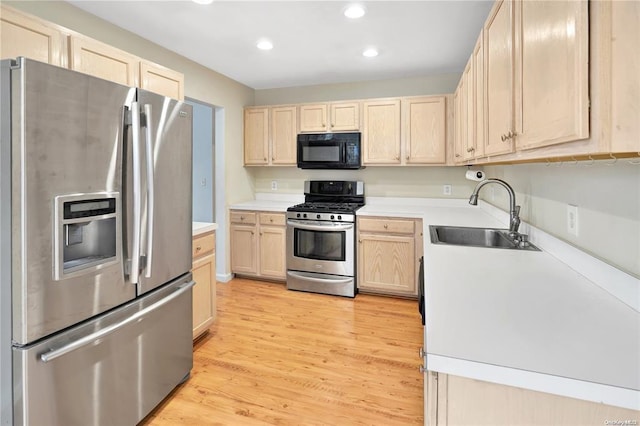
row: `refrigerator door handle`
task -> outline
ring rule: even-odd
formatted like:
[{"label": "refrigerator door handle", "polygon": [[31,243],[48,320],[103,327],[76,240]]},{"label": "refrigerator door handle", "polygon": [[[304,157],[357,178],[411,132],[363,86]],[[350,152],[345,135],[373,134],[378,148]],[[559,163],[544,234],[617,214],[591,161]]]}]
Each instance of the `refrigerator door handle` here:
[{"label": "refrigerator door handle", "polygon": [[153,254],[154,218],[155,214],[154,209],[155,204],[154,195],[154,162],[153,149],[152,118],[152,109],[151,104],[144,104],[146,136],[146,160],[147,188],[147,237],[146,260],[146,270],[145,277],[150,279],[152,268]]},{"label": "refrigerator door handle", "polygon": [[97,340],[103,338],[129,324],[137,321],[149,313],[169,303],[173,300],[179,297],[196,284],[193,280],[179,286],[175,292],[153,304],[137,312],[124,320],[106,327],[96,332],[86,336],[62,347],[44,353],[40,355],[41,361],[47,363],[96,341]]},{"label": "refrigerator door handle", "polygon": [[131,105],[132,148],[133,190],[132,188],[133,198],[133,231],[131,261],[131,269],[129,275],[130,283],[137,284],[139,280],[140,270],[141,219],[141,181],[140,148],[140,111],[138,102],[133,101]]}]

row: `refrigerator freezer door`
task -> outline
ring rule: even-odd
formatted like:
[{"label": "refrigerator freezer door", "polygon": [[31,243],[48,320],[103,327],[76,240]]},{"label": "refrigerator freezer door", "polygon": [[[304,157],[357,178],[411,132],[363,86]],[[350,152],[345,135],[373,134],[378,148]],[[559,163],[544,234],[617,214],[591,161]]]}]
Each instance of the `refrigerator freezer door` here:
[{"label": "refrigerator freezer door", "polygon": [[192,201],[191,183],[192,179],[192,107],[182,102],[139,89],[137,100],[143,117],[141,135],[141,178],[142,208],[141,239],[142,271],[139,278],[138,294],[143,294],[189,271],[192,263],[191,253]]},{"label": "refrigerator freezer door", "polygon": [[192,333],[191,314],[193,281],[190,274],[160,289],[89,322],[71,329],[34,345],[23,348],[14,348],[14,377],[23,377],[24,382],[14,385],[14,420],[16,425],[134,425],[147,415],[171,390],[187,377],[192,367]]},{"label": "refrigerator freezer door", "polygon": [[55,197],[70,196],[82,198],[83,194],[122,193],[122,137],[124,106],[136,94],[133,89],[65,69],[25,59],[19,59],[20,66],[11,71],[12,179],[12,234],[11,238],[12,256],[13,326],[12,337],[15,344],[24,345],[119,305],[135,297],[135,286],[125,283],[122,261],[122,219],[120,214],[107,226],[86,226],[81,221],[69,227],[65,244],[87,243],[82,232],[93,232],[92,238],[101,242],[100,229],[108,229],[119,242],[105,264],[83,268],[73,267],[74,273],[55,277],[56,233],[62,238],[64,230],[57,228],[62,207]]}]

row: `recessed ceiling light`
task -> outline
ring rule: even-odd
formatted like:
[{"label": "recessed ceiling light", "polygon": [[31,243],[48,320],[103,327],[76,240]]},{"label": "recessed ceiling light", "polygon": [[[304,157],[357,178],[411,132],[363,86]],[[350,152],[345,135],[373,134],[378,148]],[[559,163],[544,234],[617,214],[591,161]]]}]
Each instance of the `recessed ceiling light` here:
[{"label": "recessed ceiling light", "polygon": [[213,0],[191,0],[195,3],[203,5],[207,5],[213,3]]},{"label": "recessed ceiling light", "polygon": [[262,50],[270,50],[273,48],[273,44],[269,40],[263,39],[264,40],[259,40],[257,44],[257,47]]},{"label": "recessed ceiling light", "polygon": [[344,10],[344,15],[347,17],[353,19],[361,18],[365,14],[365,10],[363,6],[359,5],[353,5]]},{"label": "recessed ceiling light", "polygon": [[378,56],[378,52],[377,49],[373,48],[367,48],[369,49],[365,49],[362,54],[366,57],[374,57]]}]

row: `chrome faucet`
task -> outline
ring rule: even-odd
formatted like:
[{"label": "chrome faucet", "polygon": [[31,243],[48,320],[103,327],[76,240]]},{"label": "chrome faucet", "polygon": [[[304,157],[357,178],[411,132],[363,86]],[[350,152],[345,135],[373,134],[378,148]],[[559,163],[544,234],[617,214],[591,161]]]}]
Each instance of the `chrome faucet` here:
[{"label": "chrome faucet", "polygon": [[518,236],[518,230],[520,223],[519,213],[521,207],[516,205],[515,194],[510,185],[501,179],[491,178],[486,179],[486,180],[479,182],[470,197],[469,204],[473,205],[477,205],[478,198],[478,194],[481,188],[488,184],[493,183],[501,185],[508,191],[510,199],[510,235],[514,237]]}]

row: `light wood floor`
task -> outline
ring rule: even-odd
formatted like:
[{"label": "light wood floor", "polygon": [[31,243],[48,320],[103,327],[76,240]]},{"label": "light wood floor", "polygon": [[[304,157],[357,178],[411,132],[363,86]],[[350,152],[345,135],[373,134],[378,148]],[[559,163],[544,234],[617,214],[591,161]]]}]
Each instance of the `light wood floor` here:
[{"label": "light wood floor", "polygon": [[234,278],[230,283],[217,283],[218,317],[209,334],[195,344],[194,365],[190,379],[178,388],[142,423],[146,426],[171,425],[368,425],[398,425],[423,424],[423,376],[418,370],[418,349],[422,344],[422,329],[416,301],[358,294],[355,299],[290,291],[280,284]]}]

